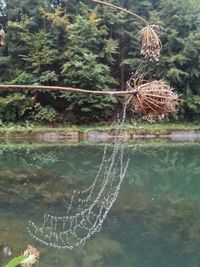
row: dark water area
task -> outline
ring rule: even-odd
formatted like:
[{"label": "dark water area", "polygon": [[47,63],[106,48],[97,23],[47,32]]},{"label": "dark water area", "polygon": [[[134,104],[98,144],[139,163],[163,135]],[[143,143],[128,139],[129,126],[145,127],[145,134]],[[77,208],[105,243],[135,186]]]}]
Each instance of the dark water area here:
[{"label": "dark water area", "polygon": [[[42,245],[32,238],[27,231],[27,226],[30,219],[40,223],[41,219],[45,213],[58,215],[65,214],[74,190],[87,188],[93,181],[99,169],[104,149],[103,145],[68,145],[62,144],[58,145],[26,144],[0,144],[0,266],[4,266],[9,259],[20,254],[25,250],[28,244],[32,244],[40,250],[41,258],[39,266],[44,267],[65,266],[76,267],[113,267],[199,267],[200,256],[200,143],[151,142],[144,141],[126,145],[124,157],[130,159],[129,165],[126,176],[121,186],[119,196],[109,212],[100,232],[91,237],[84,245],[71,250],[59,250]],[[5,252],[8,247],[12,255],[8,257]]]}]

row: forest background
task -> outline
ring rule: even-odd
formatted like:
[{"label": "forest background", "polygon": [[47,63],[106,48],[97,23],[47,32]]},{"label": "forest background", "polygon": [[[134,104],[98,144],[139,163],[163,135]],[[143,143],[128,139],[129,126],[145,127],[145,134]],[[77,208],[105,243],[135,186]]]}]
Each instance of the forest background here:
[{"label": "forest background", "polygon": [[[180,110],[171,116],[169,120],[190,121],[197,122],[200,118],[200,1],[192,0],[118,0],[107,1],[133,11],[147,19],[152,24],[158,23],[164,28],[160,35],[163,45],[160,61],[156,62],[146,62],[140,55],[141,44],[136,34],[144,27],[140,21],[122,12],[98,5],[89,0],[6,0],[5,4],[0,2],[0,22],[4,27],[6,34],[5,45],[0,48],[0,84],[49,85],[57,85],[96,90],[125,90],[126,82],[140,65],[140,72],[144,72],[153,79],[165,79],[181,95]],[[20,92],[16,90],[0,90],[0,125],[14,122],[24,123],[28,122],[50,124],[77,124],[106,123],[111,120],[122,104],[123,99],[110,96],[99,96],[60,92],[26,91]],[[130,113],[129,120],[137,118]]]}]

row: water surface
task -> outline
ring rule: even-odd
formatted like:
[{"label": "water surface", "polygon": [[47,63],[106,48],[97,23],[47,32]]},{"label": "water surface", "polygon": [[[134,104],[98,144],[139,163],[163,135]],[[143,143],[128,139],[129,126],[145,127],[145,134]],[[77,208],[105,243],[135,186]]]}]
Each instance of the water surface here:
[{"label": "water surface", "polygon": [[27,224],[30,219],[40,222],[45,211],[54,214],[65,214],[67,202],[72,195],[74,189],[83,189],[88,187],[93,181],[98,170],[103,153],[103,146],[87,145],[79,145],[17,144],[0,144],[0,242],[1,246],[0,265],[4,266],[8,259],[4,254],[6,246],[12,250],[12,257],[21,254],[28,244],[32,244],[40,250],[41,254],[40,266],[79,267],[101,267],[148,267],[192,267],[199,266],[200,256],[200,143],[149,142],[145,141],[141,143],[126,144],[125,157],[130,158],[130,162],[127,174],[123,183],[117,200],[113,206],[100,232],[95,235],[83,246],[70,251],[66,250],[58,250],[43,246],[31,238],[27,232]]}]

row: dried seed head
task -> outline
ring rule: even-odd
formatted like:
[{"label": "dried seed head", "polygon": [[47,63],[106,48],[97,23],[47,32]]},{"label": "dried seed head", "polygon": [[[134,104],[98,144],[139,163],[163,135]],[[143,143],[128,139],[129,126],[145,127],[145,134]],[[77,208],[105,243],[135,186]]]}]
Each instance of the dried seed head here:
[{"label": "dried seed head", "polygon": [[28,248],[25,250],[23,255],[27,258],[26,259],[22,261],[21,265],[25,267],[30,267],[35,264],[39,262],[39,260],[40,254],[38,250],[32,246],[28,245]]},{"label": "dried seed head", "polygon": [[[178,106],[178,100],[179,102],[178,96],[169,85],[167,85],[165,81],[161,80],[157,80],[143,83],[137,84],[136,80],[132,79],[128,83],[128,90],[136,91],[131,99],[132,101],[133,110],[137,113],[141,113],[145,115],[147,120],[151,121],[156,118],[162,119],[166,117],[170,113],[176,111]],[[141,83],[141,78],[140,81]]]},{"label": "dried seed head", "polygon": [[138,35],[142,42],[141,54],[143,55],[145,59],[152,61],[159,61],[160,56],[160,52],[162,48],[162,44],[156,32],[156,30],[160,30],[161,28],[160,26],[156,25],[148,25],[139,32]]},{"label": "dried seed head", "polygon": [[2,23],[1,25],[0,23],[0,46],[1,48],[4,44],[5,37],[5,33],[3,27]]}]

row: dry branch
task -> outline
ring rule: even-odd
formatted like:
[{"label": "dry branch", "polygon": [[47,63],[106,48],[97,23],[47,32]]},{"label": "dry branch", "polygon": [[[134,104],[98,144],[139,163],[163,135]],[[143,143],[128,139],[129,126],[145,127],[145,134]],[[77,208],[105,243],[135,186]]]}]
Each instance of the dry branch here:
[{"label": "dry branch", "polygon": [[119,10],[135,17],[139,19],[144,23],[147,25],[149,25],[148,21],[147,21],[142,17],[133,12],[130,11],[126,9],[119,6],[114,5],[109,3],[98,0],[91,0],[96,3],[105,5],[110,7],[114,9],[118,9]]},{"label": "dry branch", "polygon": [[127,91],[99,91],[87,90],[78,88],[49,86],[43,86],[21,85],[0,85],[0,90],[8,89],[25,90],[29,90],[34,91],[38,90],[47,91],[59,91],[81,93],[85,94],[102,95],[120,95],[125,97],[127,96],[129,97],[129,101],[132,100],[132,106],[135,112],[138,113],[145,114],[148,119],[151,120],[156,117],[160,118],[166,115],[171,112],[176,111],[178,104],[178,95],[162,80],[157,80],[149,82],[144,81],[143,76],[141,76],[136,79],[132,78],[127,82]]},{"label": "dry branch", "polygon": [[130,91],[100,91],[88,90],[77,88],[66,87],[56,86],[42,86],[24,85],[5,85],[0,84],[0,90],[7,89],[25,90],[38,91],[36,90],[49,91],[58,91],[71,92],[88,94],[99,95],[127,95],[133,94],[137,91],[136,90]]}]

